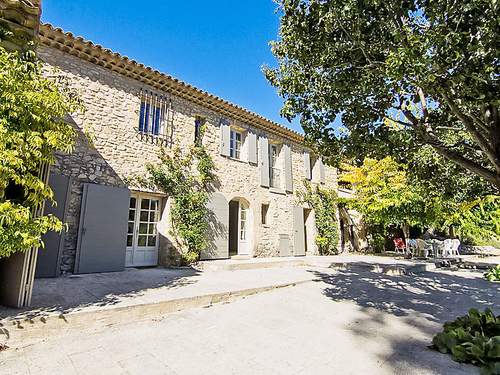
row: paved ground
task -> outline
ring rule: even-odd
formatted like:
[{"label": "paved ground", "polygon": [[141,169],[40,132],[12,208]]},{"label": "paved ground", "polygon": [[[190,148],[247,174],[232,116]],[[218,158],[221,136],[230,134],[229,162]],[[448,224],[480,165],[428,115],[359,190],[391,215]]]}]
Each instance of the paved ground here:
[{"label": "paved ground", "polygon": [[190,268],[182,269],[174,269],[156,268],[139,270],[132,269],[122,272],[81,275],[64,278],[56,278],[35,280],[35,286],[33,292],[32,308],[24,310],[19,310],[0,307],[0,318],[11,317],[58,315],[64,313],[84,312],[122,308],[138,305],[154,304],[159,302],[184,298],[196,298],[197,296],[225,292],[234,292],[251,288],[259,288],[268,286],[312,280],[314,276],[304,267],[289,267],[291,268],[257,269],[234,271],[198,272]]},{"label": "paved ground", "polygon": [[232,303],[188,310],[150,319],[96,329],[91,326],[79,332],[70,330],[31,346],[12,348],[0,353],[0,373],[11,374],[402,374],[479,374],[475,367],[457,364],[448,357],[428,349],[431,338],[442,322],[464,313],[471,307],[483,308],[489,306],[499,312],[500,294],[498,285],[481,280],[480,274],[461,272],[431,272],[415,276],[392,276],[362,271],[334,271],[318,268],[309,271],[318,281],[252,296]]},{"label": "paved ground", "polygon": [[222,260],[202,262],[198,266],[199,270],[191,268],[168,269],[162,268],[137,269],[133,268],[120,272],[79,275],[58,278],[36,279],[34,285],[32,307],[23,311],[0,307],[0,318],[28,315],[35,316],[83,311],[103,310],[157,302],[223,292],[232,292],[250,288],[260,288],[266,286],[304,281],[312,278],[306,265],[317,267],[328,267],[334,264],[354,264],[358,266],[379,265],[398,265],[403,267],[415,265],[419,262],[389,257],[358,255],[339,256],[272,258],[254,258],[246,260]]}]

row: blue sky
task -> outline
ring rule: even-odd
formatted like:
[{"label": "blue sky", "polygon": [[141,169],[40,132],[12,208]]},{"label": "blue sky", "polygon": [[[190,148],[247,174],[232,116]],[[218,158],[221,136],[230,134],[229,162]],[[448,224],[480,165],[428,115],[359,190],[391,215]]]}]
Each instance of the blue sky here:
[{"label": "blue sky", "polygon": [[282,100],[260,72],[262,64],[275,65],[268,42],[276,38],[280,17],[275,13],[276,5],[272,0],[235,1],[231,0],[195,1],[153,0],[145,1],[119,0],[43,0],[42,20],[136,60],[253,111],[300,132],[298,121],[290,124],[279,116]]}]

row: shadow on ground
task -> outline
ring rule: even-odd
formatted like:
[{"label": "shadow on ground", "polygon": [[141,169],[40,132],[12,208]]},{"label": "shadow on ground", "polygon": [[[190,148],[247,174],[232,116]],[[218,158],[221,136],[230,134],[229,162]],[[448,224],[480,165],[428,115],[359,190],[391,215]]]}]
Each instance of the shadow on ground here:
[{"label": "shadow on ground", "polygon": [[500,286],[478,277],[471,277],[470,274],[460,273],[429,272],[413,275],[392,276],[373,272],[355,271],[349,270],[332,274],[313,271],[317,278],[326,283],[327,287],[324,291],[324,295],[334,300],[350,300],[365,308],[374,308],[398,316],[407,316],[411,313],[423,314],[429,320],[437,322],[443,322],[465,313],[472,307],[482,309],[489,307],[496,311],[500,310]]},{"label": "shadow on ground", "polygon": [[322,294],[334,301],[351,301],[358,305],[360,316],[350,322],[346,328],[356,336],[364,338],[371,337],[382,344],[389,345],[390,349],[379,355],[380,363],[391,368],[394,373],[415,373],[415,369],[424,374],[464,374],[479,373],[479,369],[473,366],[456,363],[449,356],[441,354],[429,348],[433,335],[441,329],[443,323],[464,314],[472,307],[480,309],[491,308],[496,314],[500,314],[500,285],[483,280],[480,274],[473,275],[469,273],[457,272],[429,272],[413,275],[392,276],[373,272],[348,270],[338,272],[334,274],[312,271],[326,286]]},{"label": "shadow on ground", "polygon": [[27,309],[16,309],[0,307],[0,318],[9,318],[20,317],[33,318],[47,315],[55,312],[63,314],[80,310],[90,306],[102,307],[115,305],[127,299],[143,296],[148,290],[163,288],[173,289],[197,282],[190,277],[197,275],[198,271],[191,268],[173,269],[156,268],[138,269],[131,268],[121,272],[78,275],[68,277],[36,279],[33,291],[32,306]]}]

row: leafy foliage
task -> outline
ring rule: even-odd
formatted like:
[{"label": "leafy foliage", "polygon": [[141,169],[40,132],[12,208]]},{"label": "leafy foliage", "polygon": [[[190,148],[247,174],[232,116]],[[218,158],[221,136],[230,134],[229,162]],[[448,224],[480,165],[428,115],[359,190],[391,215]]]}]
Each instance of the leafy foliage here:
[{"label": "leafy foliage", "polygon": [[[279,39],[272,43],[272,50],[278,61],[277,68],[265,68],[265,75],[285,99],[282,114],[289,119],[299,116],[308,140],[318,146],[321,154],[328,156],[331,163],[355,158],[361,152],[364,157],[379,158],[388,149],[398,149],[404,153],[417,153],[422,146],[429,145],[435,153],[483,178],[498,189],[500,185],[500,145],[499,88],[500,66],[498,37],[500,5],[494,1],[470,0],[457,2],[418,0],[407,1],[351,0],[280,0],[278,4],[281,15]],[[339,129],[333,125],[340,117],[345,128]]]},{"label": "leafy foliage", "polygon": [[[0,258],[9,256],[17,251],[25,251],[32,247],[43,247],[41,236],[49,230],[61,231],[63,225],[57,218],[50,216],[35,217],[34,208],[40,206],[45,200],[52,201],[53,193],[50,188],[39,176],[40,165],[54,163],[54,151],[71,152],[73,143],[74,129],[63,120],[65,116],[81,108],[80,102],[74,93],[67,89],[63,81],[56,82],[43,77],[41,63],[37,60],[33,49],[11,52],[0,46],[0,224]],[[1,35],[10,34],[4,30]]]},{"label": "leafy foliage", "polygon": [[210,156],[200,141],[191,147],[187,153],[183,154],[179,148],[174,149],[170,156],[163,148],[160,154],[160,164],[147,164],[148,180],[151,186],[162,191],[173,198],[171,210],[172,235],[179,241],[178,245],[182,252],[183,261],[188,264],[199,259],[200,252],[207,247],[208,214],[207,204],[211,195],[212,185],[216,180],[215,166]]},{"label": "leafy foliage", "polygon": [[312,186],[308,181],[304,181],[304,190],[297,193],[301,203],[306,203],[314,210],[315,216],[315,222],[317,233],[315,240],[319,250],[320,255],[330,255],[338,253],[338,244],[339,238],[337,216],[337,195],[335,191],[323,189],[318,185]]},{"label": "leafy foliage", "polygon": [[434,221],[436,205],[430,196],[425,196],[413,185],[409,183],[405,167],[397,163],[390,157],[386,157],[380,160],[366,158],[360,167],[346,165],[342,167],[347,171],[340,176],[339,180],[351,183],[355,189],[355,196],[344,200],[348,205],[364,215],[365,221],[369,224],[387,226],[391,224],[398,224],[426,225]]},{"label": "leafy foliage", "polygon": [[401,226],[405,224],[422,227],[431,227],[445,231],[451,226],[455,228],[462,241],[480,245],[488,244],[497,245],[500,241],[500,197],[493,195],[488,195],[471,200],[459,201],[469,198],[469,193],[464,194],[459,192],[453,195],[436,186],[431,182],[414,177],[407,166],[398,163],[392,158],[388,156],[379,160],[366,158],[360,167],[344,165],[345,173],[341,174],[338,180],[348,182],[355,187],[355,197],[343,200],[348,206],[363,214],[373,236],[381,243],[381,235],[386,227],[390,225]]},{"label": "leafy foliage", "polygon": [[500,264],[497,265],[489,269],[484,275],[487,280],[493,282],[500,282]]},{"label": "leafy foliage", "polygon": [[445,323],[444,325],[443,332],[437,334],[433,339],[433,347],[442,353],[450,353],[455,361],[460,362],[468,362],[482,367],[482,374],[500,374],[500,316],[495,316],[491,310],[487,308],[483,313],[475,309],[470,309],[467,315],[458,318],[454,321]]},{"label": "leafy foliage", "polygon": [[479,245],[485,245],[489,244],[500,247],[500,196],[489,195],[482,198],[477,199],[473,201],[453,205],[452,208],[445,219],[443,225],[447,226],[454,225],[457,229],[457,233],[462,238],[469,242]]}]

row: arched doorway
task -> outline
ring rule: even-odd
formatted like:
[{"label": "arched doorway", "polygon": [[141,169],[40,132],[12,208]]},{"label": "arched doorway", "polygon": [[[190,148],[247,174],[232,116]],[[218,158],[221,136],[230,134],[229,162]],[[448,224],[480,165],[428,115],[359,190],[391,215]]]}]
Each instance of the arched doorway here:
[{"label": "arched doorway", "polygon": [[246,256],[251,255],[251,235],[252,225],[251,216],[252,218],[250,207],[247,201],[242,198],[235,198],[229,202],[229,255],[232,256],[239,255]]}]

